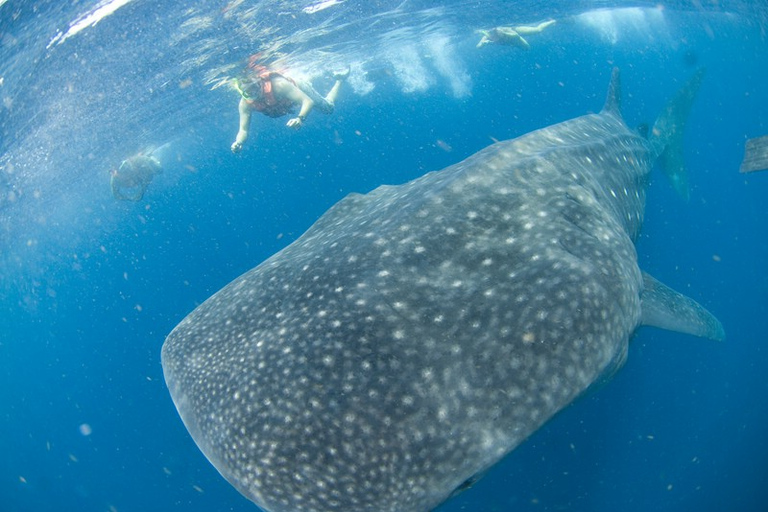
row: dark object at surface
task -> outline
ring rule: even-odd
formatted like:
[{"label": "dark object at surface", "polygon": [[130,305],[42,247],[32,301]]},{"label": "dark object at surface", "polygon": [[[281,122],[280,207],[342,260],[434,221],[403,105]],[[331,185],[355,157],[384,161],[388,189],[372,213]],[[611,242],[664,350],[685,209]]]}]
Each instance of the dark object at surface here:
[{"label": "dark object at surface", "polygon": [[744,173],[763,170],[768,170],[768,135],[747,140],[745,147],[745,155],[740,168],[740,172]]}]

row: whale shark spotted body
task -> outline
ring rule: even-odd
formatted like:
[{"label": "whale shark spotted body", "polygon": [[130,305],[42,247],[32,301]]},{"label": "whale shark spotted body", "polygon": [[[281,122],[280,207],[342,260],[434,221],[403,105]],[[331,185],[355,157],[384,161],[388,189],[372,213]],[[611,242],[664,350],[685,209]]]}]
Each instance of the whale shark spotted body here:
[{"label": "whale shark spotted body", "polygon": [[607,378],[624,363],[630,338],[639,325],[650,325],[715,339],[725,338],[721,324],[698,304],[639,270],[634,242],[642,224],[648,175],[657,160],[681,193],[687,189],[681,155],[682,129],[703,75],[699,71],[667,105],[646,138],[627,127],[620,114],[620,75],[614,69],[605,106],[600,113],[579,117],[490,146],[459,163],[398,186],[382,186],[365,195],[350,195],[331,208],[299,239],[220,290],[186,317],[167,338],[161,351],[164,375],[178,412],[197,445],[224,477],[244,495],[268,512],[419,512],[432,510],[478,477],[592,385]]}]

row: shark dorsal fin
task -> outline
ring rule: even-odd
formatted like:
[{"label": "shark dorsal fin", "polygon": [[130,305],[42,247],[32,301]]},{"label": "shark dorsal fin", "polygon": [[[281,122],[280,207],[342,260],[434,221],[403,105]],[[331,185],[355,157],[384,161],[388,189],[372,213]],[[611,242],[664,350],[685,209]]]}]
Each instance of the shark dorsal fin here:
[{"label": "shark dorsal fin", "polygon": [[606,114],[612,114],[618,117],[621,117],[621,84],[620,75],[618,67],[613,67],[612,74],[605,103],[601,113]]}]

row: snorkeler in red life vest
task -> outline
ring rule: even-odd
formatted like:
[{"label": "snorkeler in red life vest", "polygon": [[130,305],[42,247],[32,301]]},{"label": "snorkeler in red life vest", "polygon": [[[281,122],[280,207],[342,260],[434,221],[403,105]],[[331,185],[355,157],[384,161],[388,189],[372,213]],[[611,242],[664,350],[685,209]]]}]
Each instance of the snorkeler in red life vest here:
[{"label": "snorkeler in red life vest", "polygon": [[290,113],[299,105],[299,114],[287,122],[287,126],[296,129],[300,128],[311,110],[316,107],[322,112],[328,114],[332,113],[341,84],[349,74],[349,70],[334,74],[335,84],[326,96],[322,97],[309,83],[294,79],[260,65],[251,65],[246,75],[234,81],[234,85],[241,96],[239,107],[239,130],[231,149],[233,153],[240,152],[249,135],[251,114],[254,110],[272,118],[281,117]]},{"label": "snorkeler in red life vest", "polygon": [[273,79],[278,78],[282,78],[288,80],[291,84],[296,85],[293,79],[286,77],[275,71],[270,71],[266,67],[260,66],[256,75],[257,79],[252,81],[250,84],[244,79],[238,79],[235,84],[237,89],[250,108],[273,118],[281,117],[289,113],[295,104],[290,98],[283,96],[279,98],[276,97],[273,90]]}]

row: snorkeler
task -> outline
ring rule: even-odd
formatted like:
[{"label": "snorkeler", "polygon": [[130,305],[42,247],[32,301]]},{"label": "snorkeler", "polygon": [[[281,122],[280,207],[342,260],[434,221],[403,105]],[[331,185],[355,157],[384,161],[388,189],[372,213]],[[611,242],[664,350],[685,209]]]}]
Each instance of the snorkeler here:
[{"label": "snorkeler", "polygon": [[231,149],[233,153],[240,152],[248,137],[252,111],[256,111],[273,118],[281,117],[290,113],[299,105],[299,115],[288,120],[287,126],[296,129],[300,128],[311,110],[316,107],[325,114],[332,114],[341,83],[349,76],[349,69],[334,74],[335,83],[326,96],[322,97],[309,83],[291,78],[285,75],[262,66],[250,67],[246,74],[233,82],[241,97],[239,104],[239,130]]},{"label": "snorkeler", "polygon": [[141,200],[147,188],[155,175],[162,173],[162,167],[159,161],[154,157],[139,154],[123,161],[118,169],[113,169],[110,173],[110,182],[112,193],[115,199],[132,201],[136,202]]},{"label": "snorkeler", "polygon": [[481,30],[477,31],[483,36],[475,47],[479,48],[491,43],[509,46],[514,46],[528,50],[531,45],[521,36],[535,33],[539,33],[549,26],[555,24],[556,20],[549,20],[534,26],[525,26],[509,27],[501,26],[493,28],[489,30]]}]

